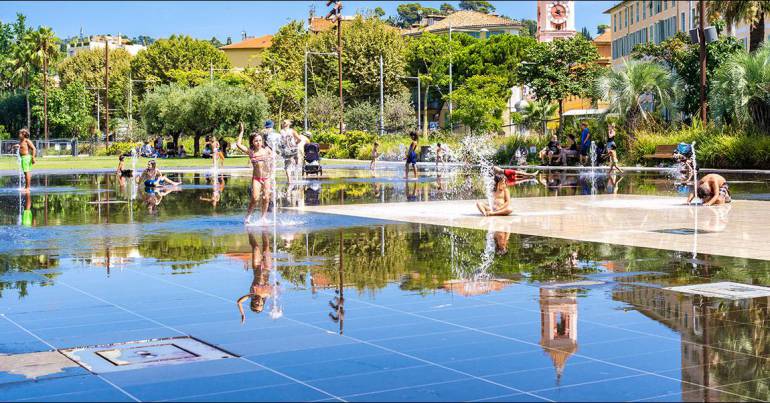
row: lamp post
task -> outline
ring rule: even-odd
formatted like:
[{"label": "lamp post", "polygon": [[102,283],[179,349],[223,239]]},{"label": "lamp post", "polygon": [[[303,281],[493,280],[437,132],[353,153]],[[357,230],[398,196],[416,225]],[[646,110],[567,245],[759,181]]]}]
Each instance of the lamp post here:
[{"label": "lamp post", "polygon": [[699,41],[700,83],[700,114],[702,123],[705,123],[707,119],[706,92],[706,71],[707,63],[705,29],[705,4],[704,0],[699,0],[699,28],[698,28],[700,40]]},{"label": "lamp post", "polygon": [[421,128],[421,81],[419,76],[399,76],[399,78],[416,80],[417,84],[417,126],[418,132]]},{"label": "lamp post", "polygon": [[305,51],[304,64],[304,132],[308,132],[308,55],[334,56],[339,55],[335,52],[317,52]]}]

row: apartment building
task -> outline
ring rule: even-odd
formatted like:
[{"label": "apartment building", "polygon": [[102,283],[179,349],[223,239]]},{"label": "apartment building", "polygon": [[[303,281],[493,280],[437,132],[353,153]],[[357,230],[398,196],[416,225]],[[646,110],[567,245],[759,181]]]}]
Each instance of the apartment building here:
[{"label": "apartment building", "polygon": [[[603,13],[610,15],[612,42],[612,67],[616,68],[622,65],[637,44],[644,43],[659,43],[669,38],[678,32],[687,32],[698,25],[698,0],[624,0],[618,2],[612,7]],[[731,34],[744,43],[744,47],[748,48],[749,33],[750,29],[746,24],[739,24],[732,27]],[[770,20],[766,25],[766,32],[770,32]]]}]

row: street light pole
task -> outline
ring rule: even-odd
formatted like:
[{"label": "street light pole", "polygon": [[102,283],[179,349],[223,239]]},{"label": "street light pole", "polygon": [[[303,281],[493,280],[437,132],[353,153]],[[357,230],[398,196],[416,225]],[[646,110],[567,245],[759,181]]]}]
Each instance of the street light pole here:
[{"label": "street light pole", "polygon": [[104,105],[105,111],[105,143],[106,147],[109,147],[109,95],[108,97],[109,89],[109,41],[106,35],[105,38],[105,67],[104,71],[105,93]]},{"label": "street light pole", "polygon": [[452,114],[453,105],[452,104],[452,98],[451,98],[453,90],[453,65],[452,42],[452,34],[453,28],[450,22],[449,29],[449,43],[450,47],[449,52],[450,56],[449,73],[450,78],[449,87],[449,103],[448,107],[449,115],[450,133],[453,129]]}]

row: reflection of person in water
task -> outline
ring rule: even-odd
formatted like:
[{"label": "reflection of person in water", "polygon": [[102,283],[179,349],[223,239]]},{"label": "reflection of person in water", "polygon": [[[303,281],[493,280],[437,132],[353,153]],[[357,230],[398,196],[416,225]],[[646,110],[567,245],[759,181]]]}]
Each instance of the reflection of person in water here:
[{"label": "reflection of person in water", "polygon": [[253,272],[253,279],[250,288],[249,293],[239,298],[237,303],[241,318],[241,323],[245,323],[245,313],[242,305],[247,299],[251,299],[249,306],[252,312],[261,313],[264,309],[267,300],[271,294],[271,287],[269,283],[269,278],[272,265],[272,256],[270,248],[270,241],[267,232],[263,231],[261,235],[262,241],[261,248],[258,243],[256,234],[249,232],[249,241],[251,248],[251,268]]},{"label": "reflection of person in water", "polygon": [[224,176],[217,176],[216,178],[212,178],[212,193],[211,197],[205,197],[201,196],[200,199],[202,201],[210,202],[215,209],[221,199],[221,194],[224,190],[225,184]]},{"label": "reflection of person in water", "polygon": [[[697,223],[698,229],[711,232],[723,232],[726,228],[729,222],[728,220],[730,211],[732,207],[730,204],[726,204],[719,207],[721,208],[707,209],[707,213],[701,212],[700,216],[702,219]],[[690,214],[693,214],[692,209]]]},{"label": "reflection of person in water", "polygon": [[616,194],[618,193],[618,189],[620,182],[625,178],[622,175],[619,179],[615,173],[610,173],[607,177],[607,181],[606,190],[608,194]]},{"label": "reflection of person in water", "polygon": [[156,214],[158,210],[158,207],[161,203],[163,198],[170,193],[180,190],[178,188],[170,187],[164,187],[162,188],[146,188],[143,199],[147,206],[149,214]]},{"label": "reflection of person in water", "polygon": [[503,255],[507,254],[508,250],[508,246],[510,235],[510,233],[506,232],[499,231],[494,233],[495,247],[495,253],[498,255]]},{"label": "reflection of person in water", "polygon": [[30,192],[25,192],[25,206],[21,216],[21,225],[29,227],[33,226],[33,217],[31,209],[31,196]]},{"label": "reflection of person in water", "polygon": [[413,182],[405,181],[405,184],[407,201],[416,201],[418,200],[417,193],[417,182]]}]

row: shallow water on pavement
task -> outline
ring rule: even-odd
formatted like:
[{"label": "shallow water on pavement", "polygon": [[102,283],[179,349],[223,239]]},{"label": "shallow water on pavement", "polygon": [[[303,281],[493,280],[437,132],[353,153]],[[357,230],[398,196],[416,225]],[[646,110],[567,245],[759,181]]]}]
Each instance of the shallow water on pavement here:
[{"label": "shallow water on pavement", "polygon": [[[296,212],[280,208],[307,205],[374,203],[481,198],[483,193],[477,177],[460,172],[405,181],[399,172],[379,172],[375,179],[366,171],[325,169],[327,177],[306,180],[291,186],[279,181],[277,224],[243,226],[250,180],[247,176],[229,175],[213,180],[208,174],[180,174],[183,186],[167,194],[148,193],[110,175],[52,175],[36,178],[29,198],[16,192],[16,177],[0,179],[0,396],[5,400],[82,400],[87,396],[101,400],[553,400],[770,400],[768,297],[735,300],[680,293],[664,287],[721,282],[770,286],[770,262],[514,234]],[[32,354],[66,348],[182,336],[191,336],[239,357],[218,360],[132,369],[96,375],[79,366],[20,366]],[[648,173],[591,179],[584,174],[546,174],[511,188],[512,197],[623,193],[686,196],[686,190],[664,176]],[[763,200],[770,192],[770,182],[764,177],[727,175],[734,198]]]}]

